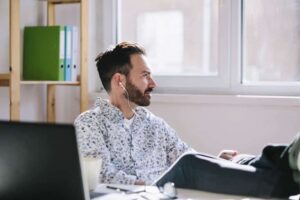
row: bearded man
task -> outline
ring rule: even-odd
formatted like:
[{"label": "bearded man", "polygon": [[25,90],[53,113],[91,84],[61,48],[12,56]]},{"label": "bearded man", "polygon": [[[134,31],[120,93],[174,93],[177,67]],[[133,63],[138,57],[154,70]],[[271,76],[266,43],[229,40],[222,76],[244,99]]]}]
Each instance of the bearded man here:
[{"label": "bearded man", "polygon": [[102,160],[102,165],[100,175],[102,182],[107,183],[130,184],[151,184],[156,179],[183,153],[189,150],[188,145],[181,141],[176,135],[175,131],[163,120],[162,120],[143,107],[150,105],[151,93],[156,86],[156,84],[152,77],[151,70],[145,54],[145,50],[136,43],[124,42],[119,44],[113,49],[98,55],[96,59],[98,72],[103,85],[109,96],[109,100],[97,99],[94,108],[81,114],[75,121],[75,126],[77,130],[80,149],[84,156],[99,158]]}]

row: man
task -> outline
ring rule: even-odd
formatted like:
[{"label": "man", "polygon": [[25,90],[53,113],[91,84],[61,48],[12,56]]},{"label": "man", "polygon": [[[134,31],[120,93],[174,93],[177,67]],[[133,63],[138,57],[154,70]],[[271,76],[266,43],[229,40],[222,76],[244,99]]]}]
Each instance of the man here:
[{"label": "man", "polygon": [[109,94],[109,101],[98,99],[95,108],[82,114],[76,119],[75,124],[77,129],[80,148],[84,156],[90,156],[102,158],[101,181],[108,183],[135,184],[150,184],[170,166],[181,154],[189,149],[188,145],[181,141],[176,135],[174,130],[165,122],[144,108],[139,106],[147,106],[150,104],[151,92],[157,85],[152,78],[151,71],[145,55],[145,51],[135,43],[125,43],[118,44],[114,49],[101,54],[96,58],[98,70],[103,86]]},{"label": "man", "polygon": [[[150,105],[151,93],[156,86],[151,74],[151,70],[143,48],[136,43],[124,42],[119,44],[113,49],[105,52],[96,58],[99,75],[103,85],[109,96],[109,100],[98,99],[94,108],[81,114],[75,121],[80,151],[85,156],[97,157],[102,159],[102,168],[100,173],[101,181],[107,183],[136,184],[156,184],[160,186],[169,181],[173,182],[179,187],[226,193],[265,197],[286,197],[293,194],[299,193],[299,188],[293,178],[293,174],[297,175],[298,171],[296,162],[298,155],[300,143],[298,138],[291,146],[267,146],[261,156],[237,161],[241,164],[194,152],[189,146],[178,138],[174,130],[163,120],[143,107]],[[219,156],[228,159],[235,158],[236,152],[225,152]]]}]

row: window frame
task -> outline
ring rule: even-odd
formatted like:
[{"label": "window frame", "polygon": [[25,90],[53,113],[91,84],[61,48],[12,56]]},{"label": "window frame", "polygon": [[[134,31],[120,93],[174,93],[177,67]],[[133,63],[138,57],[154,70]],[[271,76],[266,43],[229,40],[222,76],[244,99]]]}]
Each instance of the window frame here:
[{"label": "window frame", "polygon": [[231,6],[232,10],[231,15],[231,34],[231,43],[230,41],[231,56],[230,60],[231,62],[230,67],[231,71],[230,80],[231,84],[230,89],[231,93],[235,94],[248,95],[257,95],[280,96],[296,96],[300,95],[300,82],[268,82],[246,83],[242,83],[243,58],[243,5],[244,0],[231,0]]},{"label": "window frame", "polygon": [[[237,95],[260,95],[291,96],[300,95],[300,82],[288,83],[270,82],[248,83],[246,84],[242,82],[242,76],[243,42],[242,44],[243,36],[242,24],[243,22],[243,0],[219,0],[220,13],[219,14],[219,48],[218,57],[220,65],[218,67],[218,76],[176,76],[172,75],[168,76],[162,76],[154,75],[154,78],[158,85],[155,93],[174,94],[214,94]],[[120,40],[121,31],[120,29],[122,21],[121,20],[121,9],[122,0],[107,0],[105,5],[110,3],[111,12],[105,12],[110,15],[110,17],[113,24],[108,30],[106,35],[114,35],[107,39],[111,41],[111,44],[117,44]]]}]

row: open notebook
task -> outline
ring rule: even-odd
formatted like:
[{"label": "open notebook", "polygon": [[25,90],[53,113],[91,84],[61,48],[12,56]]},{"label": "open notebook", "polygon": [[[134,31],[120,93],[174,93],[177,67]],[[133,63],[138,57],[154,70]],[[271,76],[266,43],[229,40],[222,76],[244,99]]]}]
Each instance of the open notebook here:
[{"label": "open notebook", "polygon": [[60,200],[64,199],[73,200],[85,200],[89,199],[85,185],[82,178],[81,168],[76,139],[75,130],[72,125],[66,125],[39,123],[11,122],[2,121],[0,124],[0,199],[41,199],[46,200],[51,199]]}]

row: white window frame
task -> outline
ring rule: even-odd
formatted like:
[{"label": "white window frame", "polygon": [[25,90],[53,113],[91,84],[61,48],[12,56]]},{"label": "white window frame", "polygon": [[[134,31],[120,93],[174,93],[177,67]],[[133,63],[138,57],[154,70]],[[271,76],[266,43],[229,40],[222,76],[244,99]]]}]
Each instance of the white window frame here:
[{"label": "white window frame", "polygon": [[300,83],[298,82],[291,83],[291,82],[282,83],[274,82],[261,82],[253,84],[249,83],[242,83],[242,41],[242,34],[240,33],[242,28],[242,4],[243,0],[232,0],[231,3],[232,12],[231,13],[231,43],[230,41],[231,47],[231,59],[230,57],[231,62],[230,67],[231,71],[230,80],[231,78],[230,90],[232,94],[251,95],[259,95],[292,96],[296,96],[300,95]]},{"label": "white window frame", "polygon": [[[242,0],[219,0],[220,7],[219,36],[219,57],[218,76],[154,76],[155,81],[157,82],[159,87],[155,91],[156,93],[183,94],[222,94],[245,95],[264,95],[291,96],[300,95],[300,83],[265,83],[261,82],[258,84],[242,84],[242,36],[241,32],[242,24]],[[107,37],[108,41],[110,40],[111,44],[117,44],[120,40],[120,32],[119,27],[121,27],[120,10],[122,0],[105,0],[105,5],[112,9],[111,12],[106,12],[111,18],[112,26],[108,25],[108,29],[104,32],[113,37]]]}]

